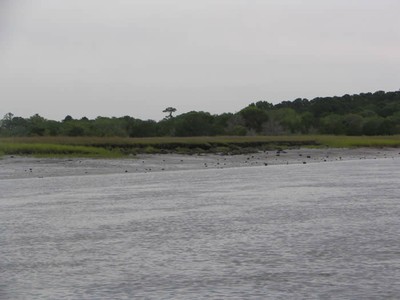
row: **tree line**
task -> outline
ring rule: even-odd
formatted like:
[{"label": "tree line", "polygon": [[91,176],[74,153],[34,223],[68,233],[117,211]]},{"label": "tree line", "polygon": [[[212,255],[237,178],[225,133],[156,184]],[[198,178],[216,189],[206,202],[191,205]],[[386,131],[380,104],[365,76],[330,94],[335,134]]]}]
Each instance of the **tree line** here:
[{"label": "tree line", "polygon": [[25,119],[8,112],[0,121],[0,136],[6,137],[19,136],[101,136],[142,137],[169,136],[201,136],[232,135],[236,136],[251,135],[315,134],[358,135],[387,135],[400,134],[400,91],[390,92],[378,91],[374,93],[367,93],[330,97],[319,97],[311,100],[299,98],[292,101],[284,101],[275,105],[266,101],[259,101],[251,104],[236,113],[211,114],[203,111],[192,111],[174,116],[176,109],[170,106],[163,111],[168,115],[162,120],[157,122],[153,120],[141,120],[130,116],[116,117],[98,117],[94,119],[83,118],[75,119],[68,115],[61,121],[49,120],[37,114]]}]

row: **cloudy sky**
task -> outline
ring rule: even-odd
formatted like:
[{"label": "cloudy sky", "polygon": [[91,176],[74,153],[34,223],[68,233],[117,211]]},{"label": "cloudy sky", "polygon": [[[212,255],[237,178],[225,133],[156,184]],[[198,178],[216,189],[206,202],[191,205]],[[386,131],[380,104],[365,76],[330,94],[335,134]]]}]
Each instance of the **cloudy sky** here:
[{"label": "cloudy sky", "polygon": [[168,106],[176,107],[178,114],[196,109],[213,113],[236,112],[253,101],[264,100],[275,103],[288,100],[359,93],[380,90],[391,91],[400,89],[400,1],[395,0],[168,0],[0,0],[0,117],[9,112],[25,117],[38,113],[46,118],[60,120],[68,114],[75,118],[103,116],[131,116],[143,119],[162,119],[162,110]]}]

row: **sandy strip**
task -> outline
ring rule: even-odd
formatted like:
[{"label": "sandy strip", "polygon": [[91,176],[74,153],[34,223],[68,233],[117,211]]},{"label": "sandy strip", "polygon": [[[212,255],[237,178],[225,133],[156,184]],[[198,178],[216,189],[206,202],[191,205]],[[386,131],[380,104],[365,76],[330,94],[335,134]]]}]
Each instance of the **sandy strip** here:
[{"label": "sandy strip", "polygon": [[0,159],[0,179],[39,178],[61,176],[73,176],[130,173],[160,172],[182,170],[208,169],[242,167],[280,165],[317,163],[326,163],[338,161],[369,159],[394,159],[400,158],[400,149],[392,148],[376,149],[372,148],[338,149],[329,148],[325,149],[293,149],[281,151],[270,151],[251,154],[230,156],[210,154],[203,155],[182,155],[174,154],[152,155],[139,155],[135,158],[119,159],[59,159],[7,156]]}]

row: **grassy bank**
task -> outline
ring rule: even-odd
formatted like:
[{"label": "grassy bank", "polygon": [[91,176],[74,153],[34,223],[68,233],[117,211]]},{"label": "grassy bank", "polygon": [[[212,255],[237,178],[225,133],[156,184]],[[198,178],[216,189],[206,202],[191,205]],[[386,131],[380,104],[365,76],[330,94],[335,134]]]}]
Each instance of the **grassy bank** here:
[{"label": "grassy bank", "polygon": [[25,156],[48,157],[86,157],[111,158],[123,156],[118,152],[112,151],[99,147],[78,146],[37,142],[37,143],[6,142],[0,141],[0,155],[18,155]]},{"label": "grassy bank", "polygon": [[378,148],[387,147],[400,147],[400,135],[388,136],[339,136],[321,135],[316,137],[316,141],[321,145],[337,148],[343,148],[366,147],[374,147]]},{"label": "grassy bank", "polygon": [[324,147],[341,148],[364,147],[400,147],[400,136],[376,136],[372,137],[358,136],[300,135],[294,136],[263,136],[229,137],[186,137],[182,138],[172,137],[138,138],[98,137],[40,137],[6,138],[0,138],[0,154],[11,155],[50,156],[58,157],[62,156],[99,157],[107,158],[120,157],[142,153],[179,153],[183,154],[210,153],[236,154],[283,148],[304,147]]}]

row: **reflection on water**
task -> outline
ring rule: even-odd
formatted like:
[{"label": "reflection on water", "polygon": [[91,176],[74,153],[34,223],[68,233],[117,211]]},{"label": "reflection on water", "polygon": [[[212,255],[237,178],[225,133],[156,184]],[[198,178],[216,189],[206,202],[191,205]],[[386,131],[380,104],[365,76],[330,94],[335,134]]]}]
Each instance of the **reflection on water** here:
[{"label": "reflection on water", "polygon": [[131,298],[162,299],[263,299],[342,298],[355,299],[400,298],[400,249],[398,244],[400,223],[399,187],[400,169],[399,160],[375,160],[306,165],[277,166],[215,170],[180,171],[159,173],[0,180],[0,299],[127,299]]}]

